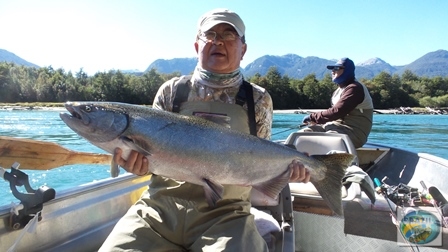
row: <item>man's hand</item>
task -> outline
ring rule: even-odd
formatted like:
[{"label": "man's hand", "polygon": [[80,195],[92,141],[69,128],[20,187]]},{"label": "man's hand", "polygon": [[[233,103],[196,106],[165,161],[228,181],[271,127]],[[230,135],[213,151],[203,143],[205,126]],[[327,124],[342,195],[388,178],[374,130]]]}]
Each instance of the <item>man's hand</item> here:
[{"label": "man's hand", "polygon": [[310,178],[310,173],[304,166],[301,162],[295,159],[294,159],[288,167],[289,169],[290,167],[291,171],[290,182],[301,182],[305,183],[309,182]]},{"label": "man's hand", "polygon": [[311,123],[311,119],[309,115],[308,115],[304,117],[302,121],[302,124],[309,125],[307,124]]},{"label": "man's hand", "polygon": [[124,160],[121,155],[122,154],[122,150],[120,148],[116,148],[113,157],[114,162],[120,166],[128,172],[132,173],[139,176],[148,175],[150,174],[148,165],[148,161],[146,157],[142,154],[136,151],[132,150],[127,160]]}]

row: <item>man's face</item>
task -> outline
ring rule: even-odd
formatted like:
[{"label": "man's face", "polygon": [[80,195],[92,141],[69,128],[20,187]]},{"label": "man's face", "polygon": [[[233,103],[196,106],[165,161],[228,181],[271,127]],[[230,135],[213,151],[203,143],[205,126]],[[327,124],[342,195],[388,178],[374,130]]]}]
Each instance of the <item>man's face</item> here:
[{"label": "man's face", "polygon": [[336,69],[332,69],[332,80],[336,80],[335,79],[343,74],[344,70],[343,68],[336,68],[338,69],[334,68]]},{"label": "man's face", "polygon": [[[213,27],[208,31],[213,31],[217,33],[215,40],[208,41],[204,38],[200,37],[195,43],[195,48],[198,54],[198,60],[201,67],[206,70],[216,73],[231,73],[240,67],[240,63],[247,49],[247,45],[242,42],[234,28],[231,25],[223,23]],[[224,40],[220,35],[230,31],[237,35],[235,40]]]}]

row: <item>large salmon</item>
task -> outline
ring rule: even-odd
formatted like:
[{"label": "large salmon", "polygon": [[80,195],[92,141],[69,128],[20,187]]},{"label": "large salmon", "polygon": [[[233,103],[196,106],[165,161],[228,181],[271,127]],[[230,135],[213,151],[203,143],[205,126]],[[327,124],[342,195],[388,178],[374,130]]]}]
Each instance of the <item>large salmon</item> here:
[{"label": "large salmon", "polygon": [[[293,149],[277,143],[247,134],[235,131],[198,117],[182,115],[137,105],[111,102],[68,102],[64,105],[70,114],[61,113],[60,117],[70,128],[96,146],[112,154],[115,148],[120,147],[123,151],[123,159],[127,158],[131,150],[135,150],[146,155],[149,162],[149,169],[152,173],[181,181],[185,181],[203,186],[207,200],[212,205],[221,198],[223,191],[223,186],[228,184],[246,186],[251,186],[259,191],[272,198],[276,197],[289,181],[290,173],[288,166],[294,159],[298,159],[310,171],[311,177],[310,181],[316,188],[322,197],[337,215],[343,215],[341,196],[342,179],[346,168],[352,163],[353,155],[344,153],[340,154],[308,156]],[[118,176],[118,168],[116,164],[111,164],[116,167],[114,176]]]}]

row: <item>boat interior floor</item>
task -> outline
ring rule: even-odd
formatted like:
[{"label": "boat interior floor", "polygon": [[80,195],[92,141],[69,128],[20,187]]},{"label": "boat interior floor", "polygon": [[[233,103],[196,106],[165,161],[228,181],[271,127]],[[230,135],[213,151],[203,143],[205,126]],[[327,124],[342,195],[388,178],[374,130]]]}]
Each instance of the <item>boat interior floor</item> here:
[{"label": "boat interior floor", "polygon": [[[339,244],[344,251],[354,247],[368,249],[364,251],[414,251],[407,246],[398,246],[397,242],[399,231],[393,217],[392,209],[397,210],[396,205],[377,191],[377,186],[372,184],[375,195],[374,205],[360,184],[354,183],[341,188],[343,198],[344,218],[336,216],[323,200],[317,191],[311,183],[290,183],[296,229],[296,249],[302,249],[306,252],[310,249],[317,249],[316,243],[310,243],[311,234],[319,236],[323,229],[330,229],[332,225],[341,229],[337,231],[347,235],[344,237],[338,236],[338,241],[332,240],[334,236],[326,236],[324,240],[321,249],[328,248],[328,243]],[[448,166],[448,161],[431,155],[420,153],[414,153],[396,148],[373,144],[367,144],[361,148],[355,149],[350,146],[350,141],[343,137],[333,136],[331,141],[320,139],[319,134],[309,135],[303,134],[307,141],[299,141],[301,133],[292,135],[286,140],[285,144],[295,145],[308,143],[314,148],[308,148],[304,146],[297,148],[303,151],[312,150],[309,154],[320,154],[335,150],[351,153],[357,157],[355,166],[365,173],[369,180],[377,179],[390,185],[397,185],[401,183],[417,189],[423,191],[422,184],[435,185],[443,192],[448,192],[447,184],[441,175],[446,173]],[[441,226],[441,233],[442,245],[434,247],[429,246],[425,248],[421,246],[419,251],[433,251],[439,249],[448,249],[448,229]],[[390,250],[380,250],[370,247],[370,244],[381,244]],[[354,238],[347,238],[348,234],[363,238],[357,238],[359,243],[355,245]],[[320,149],[316,149],[316,142]],[[299,227],[306,227],[305,231]]]}]

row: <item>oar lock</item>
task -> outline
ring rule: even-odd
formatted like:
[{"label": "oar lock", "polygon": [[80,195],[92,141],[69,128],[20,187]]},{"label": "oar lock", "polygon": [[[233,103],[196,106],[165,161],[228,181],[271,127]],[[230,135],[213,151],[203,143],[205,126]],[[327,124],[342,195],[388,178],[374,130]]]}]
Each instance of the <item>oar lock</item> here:
[{"label": "oar lock", "polygon": [[[54,189],[47,186],[41,186],[35,190],[29,185],[29,179],[27,174],[19,170],[20,163],[15,162],[11,167],[10,173],[0,166],[0,176],[9,182],[11,191],[16,198],[20,200],[20,204],[15,206],[11,210],[10,223],[9,227],[13,230],[17,230],[23,228],[37,213],[39,222],[41,218],[40,213],[43,207],[43,203],[54,199],[56,193]],[[27,192],[26,193],[22,193],[17,190],[17,186],[24,186]]]}]

